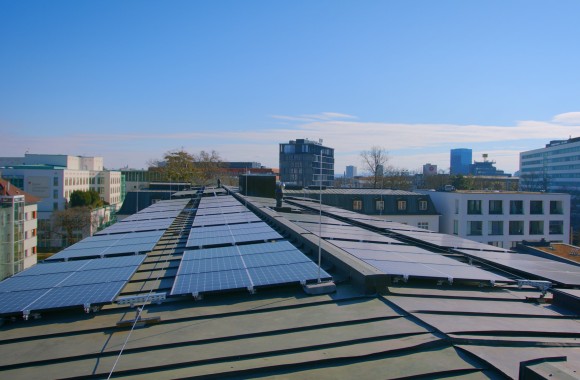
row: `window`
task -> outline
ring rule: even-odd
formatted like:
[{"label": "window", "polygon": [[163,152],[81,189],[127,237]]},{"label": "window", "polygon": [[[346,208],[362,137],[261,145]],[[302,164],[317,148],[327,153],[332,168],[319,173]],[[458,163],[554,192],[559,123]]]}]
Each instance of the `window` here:
[{"label": "window", "polygon": [[549,224],[549,234],[554,235],[559,235],[563,234],[563,229],[564,231],[563,225],[563,221],[550,221]]},{"label": "window", "polygon": [[562,201],[550,201],[550,214],[563,214],[563,210]]},{"label": "window", "polygon": [[382,200],[376,200],[375,203],[375,207],[377,211],[383,211],[384,209],[384,201]]},{"label": "window", "polygon": [[543,214],[543,201],[530,201],[530,214],[538,215],[539,214]]},{"label": "window", "polygon": [[502,200],[490,200],[489,203],[489,214],[495,214],[493,215],[503,214],[503,204]]},{"label": "window", "polygon": [[453,223],[453,233],[454,235],[458,235],[458,233],[459,225],[458,220],[454,220]]},{"label": "window", "polygon": [[459,201],[457,198],[455,201],[455,214],[459,214]]},{"label": "window", "polygon": [[59,182],[58,177],[53,177],[53,186],[58,186],[59,184]]},{"label": "window", "polygon": [[482,213],[481,208],[481,200],[468,200],[467,203],[467,213],[470,214],[480,214]]},{"label": "window", "polygon": [[482,226],[483,222],[481,221],[468,221],[467,224],[468,231],[468,235],[474,236],[478,236],[482,235]]},{"label": "window", "polygon": [[529,226],[529,234],[532,235],[538,235],[543,234],[544,221],[530,221]]},{"label": "window", "polygon": [[488,245],[494,246],[496,247],[503,248],[503,242],[499,241],[490,241],[492,242],[488,242]]},{"label": "window", "polygon": [[490,221],[489,224],[489,230],[488,234],[491,235],[503,235],[503,221]]},{"label": "window", "polygon": [[58,210],[58,202],[54,202],[53,205],[53,210]]},{"label": "window", "polygon": [[58,190],[53,190],[53,197],[54,199],[58,199]]},{"label": "window", "polygon": [[353,200],[353,210],[357,211],[362,210],[362,200]]},{"label": "window", "polygon": [[429,223],[427,222],[418,222],[418,228],[424,229],[428,230],[429,228]]},{"label": "window", "polygon": [[419,203],[419,209],[420,211],[424,211],[428,210],[428,202],[425,200],[420,200]]},{"label": "window", "polygon": [[404,200],[398,200],[397,203],[397,210],[400,211],[405,211],[407,208],[407,202]]},{"label": "window", "polygon": [[512,235],[523,235],[524,222],[522,221],[510,221],[509,224],[509,234]]},{"label": "window", "polygon": [[523,214],[523,201],[510,201],[510,214],[515,215],[519,215]]}]

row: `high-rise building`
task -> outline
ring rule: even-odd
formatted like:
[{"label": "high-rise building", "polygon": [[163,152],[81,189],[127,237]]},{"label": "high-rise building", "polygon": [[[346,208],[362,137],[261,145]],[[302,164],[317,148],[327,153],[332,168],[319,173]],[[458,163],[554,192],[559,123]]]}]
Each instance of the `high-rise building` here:
[{"label": "high-rise building", "polygon": [[460,148],[456,149],[451,149],[450,154],[450,175],[456,175],[458,174],[467,175],[470,173],[470,165],[472,162],[472,150],[464,148]]},{"label": "high-rise building", "polygon": [[345,175],[346,178],[353,178],[357,176],[357,168],[356,166],[348,165],[350,166],[346,166],[346,170]]},{"label": "high-rise building", "polygon": [[303,187],[314,186],[322,186],[329,187],[333,185],[334,177],[334,149],[322,145],[322,140],[316,142],[306,139],[291,140],[289,143],[281,143],[279,149],[280,181],[286,184]]}]

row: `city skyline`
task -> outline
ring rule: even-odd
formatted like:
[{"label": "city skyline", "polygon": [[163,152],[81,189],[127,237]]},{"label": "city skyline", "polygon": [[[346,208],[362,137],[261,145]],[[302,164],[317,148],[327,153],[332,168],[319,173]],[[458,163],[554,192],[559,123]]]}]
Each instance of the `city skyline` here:
[{"label": "city skyline", "polygon": [[492,1],[478,4],[459,1],[395,1],[245,2],[173,2],[169,4],[149,1],[57,2],[0,2],[0,124],[2,156],[22,156],[26,153],[103,156],[106,168],[144,168],[148,160],[161,158],[166,151],[182,149],[195,153],[201,150],[217,150],[226,161],[257,161],[268,167],[278,167],[278,143],[304,138],[323,142],[335,150],[335,173],[342,174],[348,164],[363,170],[358,153],[377,145],[389,150],[390,164],[398,168],[418,171],[428,162],[448,172],[451,148],[469,148],[478,162],[486,152],[498,168],[512,174],[518,169],[519,152],[544,147],[549,141],[579,136],[580,114],[577,92],[580,76],[576,66],[580,53],[574,49],[580,30],[575,19],[580,10],[580,2]]}]

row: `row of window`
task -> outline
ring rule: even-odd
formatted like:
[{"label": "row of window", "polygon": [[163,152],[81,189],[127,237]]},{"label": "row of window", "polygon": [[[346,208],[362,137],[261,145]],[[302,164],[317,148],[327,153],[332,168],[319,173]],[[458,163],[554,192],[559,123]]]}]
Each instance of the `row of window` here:
[{"label": "row of window", "polygon": [[[409,203],[405,200],[397,200],[396,204],[397,206],[397,211],[406,211]],[[352,205],[353,210],[358,211],[363,210],[363,201],[359,199],[354,199]],[[385,205],[384,200],[375,200],[375,211],[382,211],[385,209]],[[425,200],[418,200],[418,207],[419,211],[426,211],[428,208],[428,202]]]},{"label": "row of window", "polygon": [[[483,221],[467,221],[467,235],[472,236],[483,236]],[[525,227],[524,221],[508,221],[508,235],[524,235]],[[489,221],[488,226],[487,235],[504,235],[504,221]],[[544,221],[529,221],[527,230],[529,235],[544,235]],[[562,235],[564,232],[564,223],[560,219],[555,221],[549,221],[548,232],[551,235]],[[454,234],[458,236],[459,220],[454,220]]]},{"label": "row of window", "polygon": [[[492,215],[499,215],[504,214],[503,200],[489,200],[488,209],[488,213]],[[482,200],[467,200],[467,214],[475,215],[482,214]],[[528,208],[529,214],[536,215],[544,214],[544,201],[538,200],[530,200]],[[520,200],[509,201],[509,214],[515,215],[524,214],[524,201]],[[549,214],[563,214],[563,201],[553,200],[549,204]],[[455,214],[459,214],[459,200],[456,200],[455,206]]]}]

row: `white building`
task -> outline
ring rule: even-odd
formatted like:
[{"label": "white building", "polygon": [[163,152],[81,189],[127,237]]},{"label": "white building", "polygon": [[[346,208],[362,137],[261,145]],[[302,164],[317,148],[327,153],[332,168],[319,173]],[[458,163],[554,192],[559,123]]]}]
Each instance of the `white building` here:
[{"label": "white building", "polygon": [[37,211],[36,198],[24,193],[19,189],[10,185],[7,181],[0,179],[0,280],[6,278],[32,266],[37,263]]},{"label": "white building", "polygon": [[563,140],[552,141],[543,148],[527,151],[520,153],[520,185],[522,190],[543,191],[555,191],[576,192],[580,191],[580,137]]},{"label": "white building", "polygon": [[[27,154],[23,157],[8,157],[0,158],[0,175],[14,185],[39,198],[38,209],[39,229],[43,232],[48,228],[47,224],[55,210],[64,210],[67,203],[73,191],[78,190],[84,191],[95,190],[103,201],[109,204],[113,211],[120,208],[124,195],[122,191],[123,186],[121,172],[104,170],[102,157],[85,157],[65,155],[53,155]],[[106,223],[110,219],[106,211],[107,216],[97,216],[98,220],[102,220]],[[53,241],[49,246],[55,246]]]},{"label": "white building", "polygon": [[505,248],[511,248],[521,241],[539,241],[543,239],[547,241],[568,243],[570,239],[570,195],[561,193],[519,192],[465,191],[442,192],[430,191],[416,191],[424,194],[428,194],[441,215],[440,226],[440,232],[455,235],[479,242]]}]

